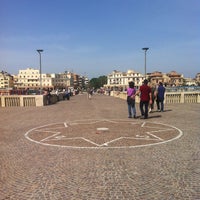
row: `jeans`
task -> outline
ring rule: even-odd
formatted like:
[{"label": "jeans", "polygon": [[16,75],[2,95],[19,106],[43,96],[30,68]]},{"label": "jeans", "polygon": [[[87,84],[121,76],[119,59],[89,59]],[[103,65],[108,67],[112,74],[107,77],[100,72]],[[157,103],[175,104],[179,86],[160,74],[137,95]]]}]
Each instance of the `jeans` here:
[{"label": "jeans", "polygon": [[148,118],[148,111],[149,101],[140,101],[140,107],[141,115],[145,117],[146,118]]},{"label": "jeans", "polygon": [[135,104],[135,100],[134,103],[130,103],[132,104],[128,103],[128,111],[129,117],[133,117],[136,116],[136,111]]},{"label": "jeans", "polygon": [[158,100],[156,101],[157,105],[157,109],[163,111],[164,111],[164,100]]}]

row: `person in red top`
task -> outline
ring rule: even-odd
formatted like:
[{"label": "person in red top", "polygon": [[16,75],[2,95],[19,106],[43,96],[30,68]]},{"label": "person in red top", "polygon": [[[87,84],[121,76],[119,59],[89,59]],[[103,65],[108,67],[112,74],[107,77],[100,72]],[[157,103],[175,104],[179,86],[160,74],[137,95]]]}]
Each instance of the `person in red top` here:
[{"label": "person in red top", "polygon": [[151,89],[147,84],[148,84],[148,80],[145,79],[143,83],[144,83],[141,87],[140,85],[139,92],[138,90],[137,94],[140,94],[140,107],[141,115],[141,119],[147,119],[148,117],[148,110],[149,104],[153,103],[152,102],[152,98]]}]

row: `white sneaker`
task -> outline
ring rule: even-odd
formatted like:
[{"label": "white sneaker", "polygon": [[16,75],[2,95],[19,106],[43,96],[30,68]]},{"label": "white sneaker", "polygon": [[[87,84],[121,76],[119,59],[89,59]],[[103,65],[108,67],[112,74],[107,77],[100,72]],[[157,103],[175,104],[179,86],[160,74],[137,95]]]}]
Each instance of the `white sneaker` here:
[{"label": "white sneaker", "polygon": [[149,110],[149,113],[151,113],[151,107]]}]

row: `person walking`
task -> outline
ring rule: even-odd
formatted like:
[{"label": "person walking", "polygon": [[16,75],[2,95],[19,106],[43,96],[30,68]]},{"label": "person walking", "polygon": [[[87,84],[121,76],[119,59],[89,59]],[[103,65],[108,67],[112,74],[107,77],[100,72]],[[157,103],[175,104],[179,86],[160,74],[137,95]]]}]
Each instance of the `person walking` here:
[{"label": "person walking", "polygon": [[127,97],[128,113],[128,118],[136,118],[136,113],[135,102],[135,98],[136,90],[134,86],[134,82],[130,81],[132,82],[129,82],[129,88],[127,90]]},{"label": "person walking", "polygon": [[151,113],[154,109],[154,103],[156,96],[156,88],[154,84],[151,84],[149,85],[151,89],[152,102],[153,103],[149,104],[149,113]]},{"label": "person walking", "polygon": [[91,100],[93,94],[93,90],[89,87],[87,90],[87,98]]},{"label": "person walking", "polygon": [[156,101],[157,105],[157,111],[162,112],[164,111],[164,99],[165,91],[165,87],[164,87],[162,82],[159,82],[159,85],[157,89],[157,97]]},{"label": "person walking", "polygon": [[148,80],[145,79],[142,86],[141,85],[139,89],[136,93],[136,94],[140,94],[140,107],[141,115],[141,119],[147,119],[148,117],[148,108],[150,103],[151,105],[152,101],[152,96],[151,89],[148,85]]}]

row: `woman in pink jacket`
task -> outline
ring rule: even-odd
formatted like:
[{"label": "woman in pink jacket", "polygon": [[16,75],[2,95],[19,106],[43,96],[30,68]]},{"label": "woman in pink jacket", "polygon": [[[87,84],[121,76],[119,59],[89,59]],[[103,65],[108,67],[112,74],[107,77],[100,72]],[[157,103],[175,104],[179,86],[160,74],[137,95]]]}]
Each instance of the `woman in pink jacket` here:
[{"label": "woman in pink jacket", "polygon": [[136,114],[135,101],[135,96],[136,90],[134,86],[134,82],[130,81],[132,82],[129,82],[129,88],[127,90],[127,97],[128,113],[128,118],[136,118]]}]

